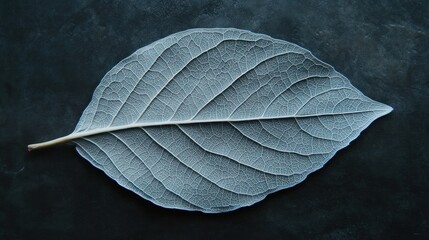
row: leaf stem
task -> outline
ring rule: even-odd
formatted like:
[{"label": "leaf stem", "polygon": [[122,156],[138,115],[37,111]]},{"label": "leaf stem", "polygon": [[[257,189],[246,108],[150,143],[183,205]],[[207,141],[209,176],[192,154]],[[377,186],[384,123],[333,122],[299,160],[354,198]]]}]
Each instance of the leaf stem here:
[{"label": "leaf stem", "polygon": [[28,145],[28,151],[32,151],[32,150],[44,148],[59,144],[68,142],[74,139],[76,139],[76,135],[73,136],[72,134],[65,136],[48,141],[45,142],[32,144]]}]

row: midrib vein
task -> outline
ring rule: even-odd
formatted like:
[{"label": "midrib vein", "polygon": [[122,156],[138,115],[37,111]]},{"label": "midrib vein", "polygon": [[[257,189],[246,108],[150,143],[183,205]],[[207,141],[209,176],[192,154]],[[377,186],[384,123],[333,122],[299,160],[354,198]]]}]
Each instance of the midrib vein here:
[{"label": "midrib vein", "polygon": [[333,113],[322,114],[318,115],[314,114],[308,115],[293,115],[287,116],[265,117],[261,117],[241,119],[212,119],[176,121],[153,122],[149,122],[137,123],[125,125],[101,128],[69,134],[69,135],[41,143],[31,144],[27,146],[29,151],[40,148],[43,148],[55,145],[72,141],[72,140],[95,135],[110,132],[135,128],[150,127],[156,126],[175,125],[193,124],[208,123],[231,122],[238,122],[268,120],[278,119],[299,118],[319,117],[326,116],[342,115],[363,113],[374,112],[382,112],[381,116],[382,116],[390,112],[389,109],[374,109],[370,110],[367,110],[351,112]]}]

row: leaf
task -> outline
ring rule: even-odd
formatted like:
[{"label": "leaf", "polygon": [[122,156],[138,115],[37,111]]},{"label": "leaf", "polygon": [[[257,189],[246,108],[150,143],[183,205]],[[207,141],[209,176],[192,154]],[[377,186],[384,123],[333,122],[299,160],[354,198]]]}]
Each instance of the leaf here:
[{"label": "leaf", "polygon": [[120,184],[155,204],[165,207],[214,213],[229,211],[261,201],[270,193],[296,185],[305,179],[308,174],[320,168],[340,149],[346,146],[354,139],[374,120],[390,112],[392,108],[381,103],[371,100],[350,84],[347,78],[337,72],[329,65],[315,58],[309,51],[294,44],[264,35],[236,29],[192,29],[171,35],[140,49],[122,61],[104,76],[73,133],[67,136],[40,144],[29,145],[29,150],[69,141],[73,141],[79,154]]}]

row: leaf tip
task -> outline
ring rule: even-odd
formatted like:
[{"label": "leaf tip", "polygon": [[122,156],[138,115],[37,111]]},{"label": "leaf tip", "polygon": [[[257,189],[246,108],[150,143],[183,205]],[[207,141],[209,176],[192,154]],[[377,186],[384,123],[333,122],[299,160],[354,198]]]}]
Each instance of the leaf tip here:
[{"label": "leaf tip", "polygon": [[393,111],[393,107],[389,106],[390,105],[385,105],[385,108],[384,115],[386,115]]},{"label": "leaf tip", "polygon": [[386,115],[392,112],[393,111],[393,107],[390,106],[383,103],[379,103],[378,101],[378,106],[377,108],[379,117],[385,116]]}]

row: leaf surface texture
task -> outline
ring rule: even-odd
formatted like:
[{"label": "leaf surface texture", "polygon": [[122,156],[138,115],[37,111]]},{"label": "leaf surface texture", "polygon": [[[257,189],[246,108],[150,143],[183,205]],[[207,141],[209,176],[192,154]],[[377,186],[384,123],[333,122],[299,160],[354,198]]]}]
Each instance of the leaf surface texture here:
[{"label": "leaf surface texture", "polygon": [[391,107],[370,99],[350,84],[349,80],[337,72],[329,65],[315,58],[309,51],[294,44],[264,35],[236,29],[192,29],[171,35],[140,49],[122,61],[104,76],[72,135],[82,136],[74,140],[81,155],[121,185],[158,205],[165,207],[214,213],[229,211],[258,202],[273,192],[294,186],[305,179],[308,174],[320,168],[340,149],[345,147],[354,139],[374,120],[390,112]]}]

